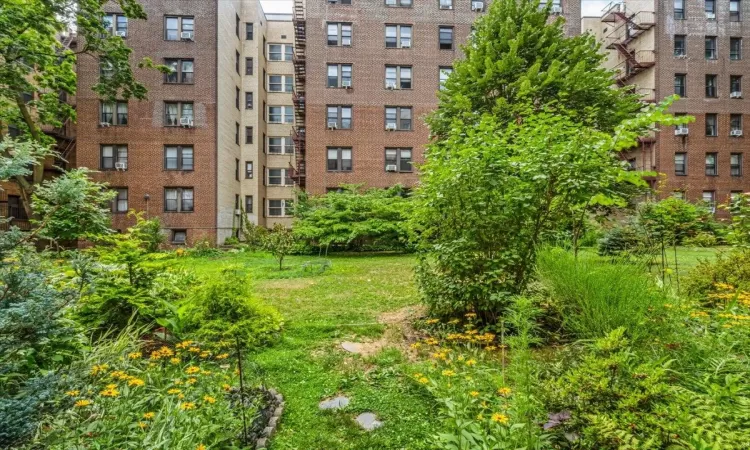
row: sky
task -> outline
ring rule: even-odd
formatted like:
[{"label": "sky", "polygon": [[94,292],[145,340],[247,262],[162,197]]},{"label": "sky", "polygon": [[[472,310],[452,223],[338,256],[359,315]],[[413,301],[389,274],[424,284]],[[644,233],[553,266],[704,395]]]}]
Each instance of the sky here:
[{"label": "sky", "polygon": [[[263,8],[266,13],[292,13],[293,0],[261,0]],[[612,1],[610,0],[582,0],[582,16],[600,16],[603,8]]]}]

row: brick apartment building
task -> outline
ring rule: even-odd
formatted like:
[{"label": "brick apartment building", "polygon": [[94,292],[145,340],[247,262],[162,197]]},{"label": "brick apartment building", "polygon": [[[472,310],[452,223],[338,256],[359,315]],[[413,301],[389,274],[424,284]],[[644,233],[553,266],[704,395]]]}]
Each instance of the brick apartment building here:
[{"label": "brick apartment building", "polygon": [[743,54],[743,38],[750,33],[750,6],[739,0],[703,0],[698,2],[689,0],[627,0],[608,4],[600,17],[584,17],[581,28],[597,35],[609,53],[608,66],[617,69],[617,83],[622,86],[631,86],[650,102],[676,93],[682,97],[671,106],[671,113],[692,115],[697,120],[683,127],[665,127],[651,138],[643,139],[639,148],[626,155],[634,169],[666,173],[666,181],[657,186],[660,197],[672,195],[692,201],[704,201],[713,206],[726,201],[734,194],[749,191],[746,154],[750,148],[743,131],[744,114],[748,109],[750,100],[743,99],[742,76],[750,71],[750,58]]}]

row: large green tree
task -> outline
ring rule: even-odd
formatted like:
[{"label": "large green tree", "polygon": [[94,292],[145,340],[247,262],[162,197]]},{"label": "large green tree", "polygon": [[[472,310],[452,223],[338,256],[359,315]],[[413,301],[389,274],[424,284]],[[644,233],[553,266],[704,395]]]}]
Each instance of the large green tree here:
[{"label": "large green tree", "polygon": [[[122,39],[108,31],[103,20],[105,0],[3,0],[0,4],[0,138],[11,125],[19,129],[21,136],[12,142],[31,140],[42,146],[51,147],[55,141],[43,132],[43,126],[61,127],[67,120],[75,120],[75,111],[64,99],[76,93],[76,60],[84,54],[114,68],[111,75],[103,78],[91,88],[103,99],[142,99],[146,97],[146,87],[135,79],[130,61],[131,51]],[[33,163],[33,174],[15,176],[12,180],[19,186],[27,212],[31,217],[31,196],[43,180],[45,155],[39,154]],[[146,19],[146,14],[137,0],[115,0],[125,15],[132,19]],[[73,50],[64,44],[60,35],[74,31],[78,34],[78,46]],[[7,155],[15,153],[12,143],[4,149]],[[153,66],[148,59],[140,63],[145,66]]]}]

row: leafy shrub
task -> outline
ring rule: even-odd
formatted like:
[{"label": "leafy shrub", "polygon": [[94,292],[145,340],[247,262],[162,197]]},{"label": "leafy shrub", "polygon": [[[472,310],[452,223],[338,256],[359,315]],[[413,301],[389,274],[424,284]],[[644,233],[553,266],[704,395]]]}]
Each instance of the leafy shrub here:
[{"label": "leafy shrub", "polygon": [[682,243],[686,246],[699,247],[712,247],[718,245],[718,240],[716,236],[712,233],[702,231],[697,233],[693,236],[685,238]]},{"label": "leafy shrub", "polygon": [[224,242],[224,245],[229,246],[234,246],[239,244],[240,243],[239,239],[233,236],[229,236],[231,237],[227,237]]},{"label": "leafy shrub", "polygon": [[617,255],[625,251],[629,251],[638,247],[641,242],[641,238],[636,230],[632,227],[628,226],[619,225],[613,227],[607,231],[604,235],[598,242],[598,251],[599,255],[606,256]]},{"label": "leafy shrub", "polygon": [[256,225],[249,221],[245,221],[242,231],[242,237],[245,244],[252,250],[258,250],[262,249],[265,238],[269,231],[266,227]]},{"label": "leafy shrub", "polygon": [[715,260],[701,260],[689,274],[682,284],[689,295],[707,300],[709,294],[717,291],[717,284],[730,286],[750,291],[750,251],[739,248],[726,253],[718,253]]},{"label": "leafy shrub", "polygon": [[538,254],[537,267],[540,279],[550,290],[553,296],[552,301],[557,304],[561,311],[563,328],[579,338],[593,338],[602,337],[620,327],[624,327],[630,336],[639,338],[647,334],[650,326],[648,313],[651,308],[662,305],[665,301],[662,293],[657,289],[646,275],[644,267],[638,264],[614,263],[587,258],[574,259],[573,255],[561,249],[548,249]]},{"label": "leafy shrub", "polygon": [[220,254],[220,250],[216,248],[212,241],[209,237],[205,237],[196,241],[193,246],[188,249],[188,254],[199,257],[207,257],[216,256]]},{"label": "leafy shrub", "polygon": [[279,264],[279,270],[283,269],[283,261],[286,256],[292,252],[295,246],[295,236],[292,230],[277,222],[272,229],[263,236],[263,248],[272,254]]},{"label": "leafy shrub", "polygon": [[157,251],[161,245],[165,242],[166,238],[165,234],[162,228],[161,220],[158,216],[148,219],[144,218],[144,213],[132,211],[127,216],[136,218],[136,224],[127,230],[133,238],[139,240],[147,253],[152,253]]}]

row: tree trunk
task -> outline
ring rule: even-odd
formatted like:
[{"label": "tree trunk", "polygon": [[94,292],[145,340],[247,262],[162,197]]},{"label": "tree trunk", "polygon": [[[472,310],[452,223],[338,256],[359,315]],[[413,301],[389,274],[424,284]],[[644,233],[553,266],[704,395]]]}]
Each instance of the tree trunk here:
[{"label": "tree trunk", "polygon": [[[35,164],[32,169],[32,181],[30,182],[24,177],[15,177],[15,181],[19,188],[23,203],[24,210],[29,218],[33,218],[33,211],[31,205],[31,198],[36,186],[43,181],[44,171],[44,159]],[[16,102],[22,117],[29,129],[32,139],[41,143],[41,136],[40,131],[37,127],[31,114],[21,94],[16,95]]]}]

